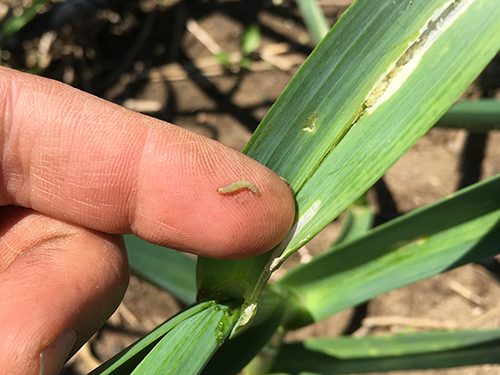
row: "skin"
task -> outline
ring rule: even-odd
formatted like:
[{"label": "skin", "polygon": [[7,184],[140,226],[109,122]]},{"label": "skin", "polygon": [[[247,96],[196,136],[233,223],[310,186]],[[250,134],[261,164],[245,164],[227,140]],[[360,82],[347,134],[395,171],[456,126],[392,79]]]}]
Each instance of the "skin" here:
[{"label": "skin", "polygon": [[[203,256],[226,259],[254,256],[271,249],[285,236],[293,223],[295,206],[290,189],[275,173],[252,159],[214,141],[167,123],[135,113],[57,82],[0,67],[0,154],[1,160],[0,193],[0,367],[5,374],[37,375],[40,370],[40,353],[70,327],[77,335],[72,354],[100,327],[120,303],[128,282],[128,266],[121,234],[132,233],[150,242]],[[260,197],[248,191],[233,195],[219,195],[216,190],[230,181],[247,180],[259,187]],[[45,373],[56,374],[59,366],[48,364]]]}]

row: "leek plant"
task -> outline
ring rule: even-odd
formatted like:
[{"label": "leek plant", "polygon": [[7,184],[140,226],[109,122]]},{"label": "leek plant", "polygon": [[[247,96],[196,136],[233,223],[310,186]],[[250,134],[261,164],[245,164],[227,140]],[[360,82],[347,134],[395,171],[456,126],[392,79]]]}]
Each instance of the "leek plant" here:
[{"label": "leek plant", "polygon": [[[313,339],[294,344],[283,344],[282,339],[287,331],[310,324],[390,290],[471,262],[496,254],[500,240],[500,175],[481,182],[433,204],[405,215],[369,231],[370,214],[364,205],[349,206],[367,191],[446,111],[500,49],[500,5],[497,0],[356,0],[319,44],[270,110],[243,151],[289,181],[295,192],[297,212],[295,223],[288,236],[274,249],[257,257],[239,260],[192,259],[182,254],[146,243],[134,237],[126,237],[133,271],[163,287],[191,306],[95,370],[91,375],[154,374],[301,374],[340,374],[408,369],[435,368],[498,362],[500,357],[500,329],[464,331],[443,331],[384,337]],[[308,263],[294,267],[275,283],[267,283],[270,277],[290,255],[299,249],[347,208],[351,214],[341,240]]]}]

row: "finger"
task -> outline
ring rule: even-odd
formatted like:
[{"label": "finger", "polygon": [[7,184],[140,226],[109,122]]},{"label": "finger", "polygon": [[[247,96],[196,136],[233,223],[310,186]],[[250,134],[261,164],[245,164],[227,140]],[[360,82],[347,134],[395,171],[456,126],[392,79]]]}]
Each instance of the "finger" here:
[{"label": "finger", "polygon": [[[57,82],[0,67],[0,124],[3,128],[2,157],[3,181],[0,181],[0,203],[24,206],[79,225],[110,233],[134,233],[147,240],[166,246],[207,256],[229,258],[255,255],[274,247],[286,234],[293,223],[295,204],[288,187],[275,173],[250,158],[211,140],[167,123],[135,113]],[[260,196],[244,189],[230,195],[220,195],[217,189],[240,180],[250,181],[258,188]]]},{"label": "finger", "polygon": [[44,375],[56,374],[68,355],[73,353],[105,322],[121,301],[128,282],[128,268],[122,239],[117,236],[102,234],[64,223],[28,209],[9,206],[0,208],[0,297],[0,369],[2,374],[39,375],[40,365],[44,366]]}]

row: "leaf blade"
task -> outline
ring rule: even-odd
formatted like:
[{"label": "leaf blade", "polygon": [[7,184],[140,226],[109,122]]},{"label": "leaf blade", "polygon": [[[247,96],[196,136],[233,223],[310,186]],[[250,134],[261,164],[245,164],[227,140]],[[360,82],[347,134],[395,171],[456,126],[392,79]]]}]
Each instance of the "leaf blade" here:
[{"label": "leaf blade", "polygon": [[330,28],[321,8],[316,0],[296,0],[307,28],[313,39],[315,43],[319,43],[324,37],[328,32]]},{"label": "leaf blade", "polygon": [[195,314],[184,320],[165,336],[161,340],[135,369],[131,375],[170,375],[199,374],[214,353],[228,337],[237,321],[238,311],[222,304],[217,304]]},{"label": "leaf blade", "polygon": [[[341,139],[316,166],[314,172],[305,180],[296,197],[299,208],[298,217],[305,217],[313,211],[314,219],[307,221],[298,229],[285,251],[285,257],[299,248],[318,232],[370,186],[421,137],[455,100],[500,48],[500,27],[497,21],[500,16],[500,10],[494,1],[471,1],[458,1],[456,10],[438,9],[443,20],[430,18],[426,27],[431,31],[426,40],[432,40],[429,46],[417,38],[394,64],[402,64],[400,71],[390,79],[382,94],[377,92],[382,80],[367,97],[361,108],[374,101],[360,116],[355,115],[355,122]],[[469,47],[482,58],[472,63],[470,57],[455,48],[453,44],[459,40],[464,43],[469,54]],[[489,44],[481,38],[486,35],[496,39],[494,44]],[[450,25],[442,31],[438,25],[449,18]],[[391,68],[386,77],[391,76],[395,68]],[[440,61],[440,69],[435,68],[436,61]],[[332,186],[338,193],[332,195]],[[426,35],[424,29],[419,37]],[[490,11],[496,13],[492,18]],[[434,31],[439,35],[433,36]],[[463,15],[470,14],[470,18]]]},{"label": "leaf blade", "polygon": [[362,237],[352,242],[342,244],[331,251],[318,256],[308,263],[294,268],[278,281],[277,285],[295,293],[312,319],[318,321],[346,308],[367,300],[379,294],[475,260],[496,254],[498,250],[496,245],[500,239],[500,175],[480,183],[476,184],[424,208],[405,215],[372,230]]},{"label": "leaf blade", "polygon": [[127,249],[131,271],[140,277],[158,286],[171,293],[183,302],[189,305],[194,303],[196,299],[196,287],[195,283],[196,265],[196,260],[187,255],[177,251],[149,243],[132,235],[125,235],[124,238]]},{"label": "leaf blade", "polygon": [[188,318],[214,305],[213,300],[196,305],[174,317],[158,327],[147,335],[134,343],[100,366],[87,375],[129,375],[151,350],[158,341],[174,328]]},{"label": "leaf blade", "polygon": [[450,108],[439,120],[434,126],[448,128],[464,128],[472,132],[486,132],[492,130],[500,130],[500,101],[493,99],[482,99],[477,101],[460,101],[453,104]]},{"label": "leaf blade", "polygon": [[[293,375],[304,374],[341,374],[362,373],[441,368],[475,365],[499,362],[500,344],[498,329],[484,330],[455,331],[447,332],[433,332],[384,337],[340,338],[328,340],[335,345],[329,346],[327,340],[315,339],[295,344],[285,344],[277,358],[273,370]],[[380,349],[388,348],[391,355],[375,355],[361,349],[361,354],[351,358],[343,359],[335,356],[331,350],[338,351],[341,344],[349,345],[349,349],[353,349],[353,345],[369,348],[374,344]],[[394,348],[401,349],[402,355],[394,355]],[[435,349],[430,348],[438,341],[439,347]],[[345,353],[347,349],[339,349]],[[430,349],[426,351],[424,347]]]}]

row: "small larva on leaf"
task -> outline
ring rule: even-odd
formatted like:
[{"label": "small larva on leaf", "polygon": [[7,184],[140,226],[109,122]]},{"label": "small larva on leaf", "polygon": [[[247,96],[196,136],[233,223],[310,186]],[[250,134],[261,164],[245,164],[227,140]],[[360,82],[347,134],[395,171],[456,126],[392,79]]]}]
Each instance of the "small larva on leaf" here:
[{"label": "small larva on leaf", "polygon": [[218,193],[222,195],[232,193],[241,189],[247,189],[254,193],[254,194],[258,196],[260,195],[260,193],[257,187],[252,183],[248,181],[244,180],[240,180],[226,186],[218,188]]}]

